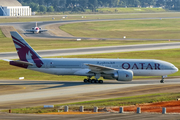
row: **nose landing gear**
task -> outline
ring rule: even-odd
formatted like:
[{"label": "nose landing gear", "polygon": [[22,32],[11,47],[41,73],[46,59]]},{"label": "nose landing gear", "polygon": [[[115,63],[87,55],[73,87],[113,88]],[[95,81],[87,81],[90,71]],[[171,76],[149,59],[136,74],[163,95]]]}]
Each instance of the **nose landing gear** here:
[{"label": "nose landing gear", "polygon": [[166,76],[162,76],[162,80],[161,78],[160,83],[164,83],[164,78],[168,77],[167,76],[166,74]]},{"label": "nose landing gear", "polygon": [[164,83],[164,77],[161,81],[160,79],[160,83]]}]

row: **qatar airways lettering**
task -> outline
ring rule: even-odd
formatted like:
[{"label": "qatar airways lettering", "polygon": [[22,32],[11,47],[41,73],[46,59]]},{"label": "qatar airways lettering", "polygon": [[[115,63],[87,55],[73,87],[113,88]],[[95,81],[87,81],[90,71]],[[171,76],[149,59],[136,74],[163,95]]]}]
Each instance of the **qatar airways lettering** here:
[{"label": "qatar airways lettering", "polygon": [[160,70],[161,68],[160,69],[160,64],[158,63],[153,63],[153,65],[150,63],[133,63],[132,65],[129,63],[123,63],[122,66],[122,68],[127,70],[130,69],[143,69],[141,70],[145,69],[149,69],[154,70],[152,69],[156,70]]}]

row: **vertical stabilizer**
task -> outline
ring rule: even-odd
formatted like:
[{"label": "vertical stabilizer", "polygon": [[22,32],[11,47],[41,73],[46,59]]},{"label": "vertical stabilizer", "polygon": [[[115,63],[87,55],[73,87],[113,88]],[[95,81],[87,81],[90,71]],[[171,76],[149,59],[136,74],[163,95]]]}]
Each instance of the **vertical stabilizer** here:
[{"label": "vertical stabilizer", "polygon": [[19,57],[20,60],[22,61],[26,61],[28,62],[29,60],[33,60],[37,67],[41,67],[43,63],[42,62],[40,59],[41,58],[31,47],[16,31],[12,31],[10,32],[14,43],[15,47],[17,51],[17,53]]}]

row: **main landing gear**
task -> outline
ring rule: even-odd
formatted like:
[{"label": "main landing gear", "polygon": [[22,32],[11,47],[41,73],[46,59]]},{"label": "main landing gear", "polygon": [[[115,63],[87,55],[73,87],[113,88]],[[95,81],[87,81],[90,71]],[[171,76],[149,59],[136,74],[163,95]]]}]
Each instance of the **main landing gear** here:
[{"label": "main landing gear", "polygon": [[103,80],[91,79],[84,79],[84,83],[98,83],[102,84],[103,82]]}]

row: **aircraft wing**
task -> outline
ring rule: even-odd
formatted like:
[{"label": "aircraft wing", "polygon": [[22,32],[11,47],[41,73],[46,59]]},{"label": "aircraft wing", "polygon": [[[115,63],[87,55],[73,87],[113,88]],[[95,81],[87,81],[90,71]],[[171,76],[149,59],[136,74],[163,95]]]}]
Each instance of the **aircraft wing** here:
[{"label": "aircraft wing", "polygon": [[113,71],[117,70],[117,69],[109,67],[99,65],[89,64],[84,64],[90,67],[88,68],[92,71],[90,72],[98,73],[108,71]]},{"label": "aircraft wing", "polygon": [[29,65],[33,66],[33,63],[28,62],[24,61],[19,61],[21,60],[16,61],[5,59],[3,59],[4,61],[11,62],[11,61],[19,64]]},{"label": "aircraft wing", "polygon": [[41,30],[38,32],[45,32],[49,30],[47,30]]},{"label": "aircraft wing", "polygon": [[26,32],[34,32],[34,30],[26,30]]}]

